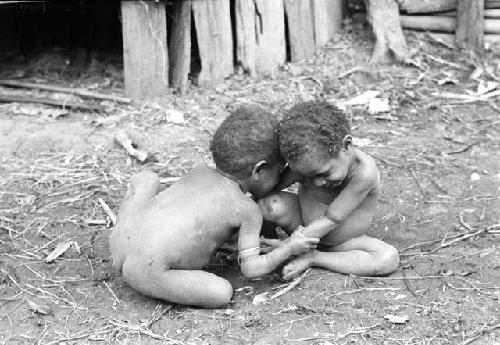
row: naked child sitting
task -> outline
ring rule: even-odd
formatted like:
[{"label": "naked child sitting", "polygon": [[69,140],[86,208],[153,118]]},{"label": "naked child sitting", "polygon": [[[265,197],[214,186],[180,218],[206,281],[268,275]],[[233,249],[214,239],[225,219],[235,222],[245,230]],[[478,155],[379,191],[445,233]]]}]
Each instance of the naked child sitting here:
[{"label": "naked child sitting", "polygon": [[218,128],[213,138],[211,149],[217,169],[202,166],[194,169],[161,193],[158,175],[147,171],[138,174],[132,181],[120,209],[117,224],[110,237],[110,244],[114,266],[121,271],[126,282],[136,290],[146,295],[176,303],[210,308],[224,306],[230,301],[233,291],[231,284],[227,280],[203,270],[219,247],[238,232],[239,261],[242,273],[247,277],[257,277],[271,271],[289,256],[300,254],[316,247],[318,241],[315,237],[309,239],[297,233],[281,243],[279,247],[264,255],[260,255],[259,236],[263,219],[258,205],[244,193],[249,192],[259,197],[274,189],[285,164],[280,156],[276,130],[277,124],[271,115],[256,106],[244,106],[231,113]]},{"label": "naked child sitting", "polygon": [[[281,153],[289,165],[290,169],[277,188],[285,187],[299,181],[298,194],[283,192],[274,193],[258,201],[265,219],[274,222],[290,232],[296,229],[308,237],[317,237],[321,239],[317,249],[294,258],[283,269],[283,277],[287,279],[299,274],[308,267],[317,266],[341,273],[367,276],[388,274],[396,270],[399,260],[397,249],[379,239],[368,236],[380,191],[380,176],[374,159],[352,145],[349,125],[342,111],[329,103],[316,101],[298,104],[286,112],[280,125],[279,136]],[[269,245],[281,245],[272,239],[263,241]]]}]

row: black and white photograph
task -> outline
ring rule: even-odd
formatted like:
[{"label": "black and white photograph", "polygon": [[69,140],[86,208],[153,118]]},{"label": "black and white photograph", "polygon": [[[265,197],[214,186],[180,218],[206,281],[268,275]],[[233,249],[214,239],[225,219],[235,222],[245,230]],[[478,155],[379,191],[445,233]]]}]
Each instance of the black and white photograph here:
[{"label": "black and white photograph", "polygon": [[500,345],[500,0],[10,0],[0,2],[0,345],[289,345]]}]

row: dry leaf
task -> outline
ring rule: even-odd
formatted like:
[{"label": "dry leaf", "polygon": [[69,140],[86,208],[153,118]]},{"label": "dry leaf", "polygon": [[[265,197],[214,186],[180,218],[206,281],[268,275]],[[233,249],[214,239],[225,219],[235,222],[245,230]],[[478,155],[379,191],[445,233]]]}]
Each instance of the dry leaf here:
[{"label": "dry leaf", "polygon": [[184,117],[184,113],[174,109],[167,109],[165,112],[165,120],[168,122],[179,124],[185,123],[186,121]]},{"label": "dry leaf", "polygon": [[267,303],[268,299],[267,294],[268,296],[268,292],[264,292],[264,293],[259,294],[255,296],[252,302],[252,304],[257,305],[263,304]]},{"label": "dry leaf", "polygon": [[40,314],[45,315],[49,315],[53,313],[53,311],[48,305],[42,304],[38,304],[30,300],[28,300],[28,308],[34,312]]},{"label": "dry leaf", "polygon": [[375,91],[371,90],[364,92],[364,93],[342,103],[345,105],[364,105],[369,103],[371,99],[375,98],[376,97],[380,94],[380,91]]},{"label": "dry leaf", "polygon": [[73,242],[74,241],[69,241],[61,243],[46,257],[45,262],[48,263],[52,262],[53,261],[66,252],[71,246]]},{"label": "dry leaf", "polygon": [[389,104],[389,100],[386,98],[382,99],[378,98],[371,98],[368,104],[368,112],[371,114],[375,114],[384,112],[388,112],[392,109],[391,108]]},{"label": "dry leaf", "polygon": [[394,315],[388,314],[383,317],[386,319],[391,323],[396,324],[404,324],[409,321],[409,317],[406,315],[398,316],[400,315]]}]

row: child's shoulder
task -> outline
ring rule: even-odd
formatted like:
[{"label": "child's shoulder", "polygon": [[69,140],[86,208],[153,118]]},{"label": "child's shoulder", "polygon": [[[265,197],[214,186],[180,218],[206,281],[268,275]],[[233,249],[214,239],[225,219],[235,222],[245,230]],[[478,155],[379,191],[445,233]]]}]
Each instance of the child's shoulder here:
[{"label": "child's shoulder", "polygon": [[355,156],[358,163],[357,168],[355,172],[353,177],[357,177],[361,180],[368,182],[377,183],[379,182],[379,172],[374,158],[357,148],[354,148],[355,152]]}]

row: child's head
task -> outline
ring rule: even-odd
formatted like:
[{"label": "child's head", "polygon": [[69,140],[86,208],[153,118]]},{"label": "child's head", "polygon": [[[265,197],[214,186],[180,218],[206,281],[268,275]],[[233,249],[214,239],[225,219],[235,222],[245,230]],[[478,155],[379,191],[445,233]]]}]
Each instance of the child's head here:
[{"label": "child's head", "polygon": [[261,196],[271,191],[278,182],[280,173],[284,166],[284,162],[280,154],[277,134],[278,122],[272,115],[257,105],[245,105],[237,108],[223,121],[214,134],[210,147],[214,161],[218,169],[238,181],[244,190],[248,191],[257,196]]},{"label": "child's head", "polygon": [[304,102],[296,105],[287,111],[280,125],[279,136],[281,153],[292,169],[304,176],[312,179],[318,185],[337,186],[346,178],[349,162],[349,151],[352,140],[350,136],[350,127],[344,113],[336,107],[325,102],[314,101],[312,102]]}]

